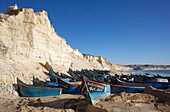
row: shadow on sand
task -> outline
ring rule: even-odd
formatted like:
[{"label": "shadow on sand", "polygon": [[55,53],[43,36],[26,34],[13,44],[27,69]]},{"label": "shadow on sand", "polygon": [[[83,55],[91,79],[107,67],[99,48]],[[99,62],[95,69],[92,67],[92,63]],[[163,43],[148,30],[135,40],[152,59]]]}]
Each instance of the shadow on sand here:
[{"label": "shadow on sand", "polygon": [[163,102],[161,103],[166,103],[170,104],[170,92],[166,92],[166,90],[158,89],[154,88],[150,86],[146,86],[148,87],[145,87],[145,89],[144,93],[152,95],[156,97],[157,99],[158,97],[157,101],[158,103]]},{"label": "shadow on sand", "polygon": [[94,106],[89,104],[89,103],[85,101],[87,100],[81,99],[59,99],[57,100],[56,100],[48,102],[44,102],[40,101],[36,102],[32,102],[28,103],[28,106],[32,106],[36,108],[39,107],[47,107],[57,109],[72,109],[77,112],[108,112],[106,111],[108,110],[97,107]]}]

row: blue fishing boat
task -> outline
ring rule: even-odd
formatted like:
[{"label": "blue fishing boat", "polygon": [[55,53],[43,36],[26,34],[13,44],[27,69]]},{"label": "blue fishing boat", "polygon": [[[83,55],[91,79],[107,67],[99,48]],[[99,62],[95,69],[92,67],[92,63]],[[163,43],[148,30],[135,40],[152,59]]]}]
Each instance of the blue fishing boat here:
[{"label": "blue fishing boat", "polygon": [[[70,82],[71,80],[70,78],[63,78],[55,73],[53,70],[50,70],[48,74],[51,77],[52,77],[50,78],[52,82],[53,79],[58,78],[58,77],[61,78],[62,80],[66,82]],[[51,78],[52,78],[52,79]]]},{"label": "blue fishing boat", "polygon": [[62,90],[62,94],[80,94],[80,86],[82,82],[68,82],[70,83],[63,81],[63,80],[59,78],[55,78],[55,79],[54,83],[53,81],[47,81],[43,83],[42,82],[42,81],[37,78],[33,78],[33,84],[35,84],[39,86],[52,87],[59,87],[64,88]]},{"label": "blue fishing boat", "polygon": [[169,88],[169,83],[168,79],[162,78],[152,78],[154,79],[144,81],[145,84],[148,84],[155,88],[160,89],[165,89]]},{"label": "blue fishing boat", "polygon": [[169,83],[167,79],[159,78],[150,78],[152,79],[147,80],[149,79],[146,79],[142,82],[144,83],[139,83],[129,82],[125,82],[118,79],[116,79],[118,83],[121,83],[122,85],[129,86],[143,87],[147,87],[145,86],[150,85],[155,88],[160,89],[167,89],[169,87]]},{"label": "blue fishing boat", "polygon": [[44,81],[40,80],[37,78],[36,79],[33,75],[33,80],[32,81],[34,86],[42,86],[46,83]]},{"label": "blue fishing boat", "polygon": [[134,83],[130,83],[122,81],[116,78],[117,82],[118,85],[112,84],[111,85],[111,93],[119,93],[123,92],[132,93],[140,93],[144,92],[145,88],[147,85],[147,84]]},{"label": "blue fishing boat", "polygon": [[59,86],[58,82],[54,81],[56,82],[48,81],[43,81],[37,78],[33,77],[33,81],[32,79],[33,83],[34,86],[39,86],[52,87],[58,87]]},{"label": "blue fishing boat", "polygon": [[141,87],[145,87],[149,84],[138,83],[128,82],[122,81],[117,78],[116,77],[117,84],[118,84],[126,86],[130,86]]},{"label": "blue fishing boat", "polygon": [[105,84],[97,82],[90,80],[85,77],[83,77],[83,82],[81,86],[81,92],[85,97],[85,99],[93,105],[94,105],[101,99],[105,98],[110,95],[110,85]]},{"label": "blue fishing boat", "polygon": [[17,82],[19,94],[22,96],[31,97],[38,97],[47,96],[51,96],[60,95],[62,91],[62,88],[53,88],[49,87],[37,86],[28,85],[23,82],[17,78]]},{"label": "blue fishing boat", "polygon": [[83,82],[68,82],[70,83],[63,81],[65,80],[63,80],[59,78],[57,78],[59,86],[63,88],[62,94],[80,94],[80,85],[82,84],[79,84]]}]

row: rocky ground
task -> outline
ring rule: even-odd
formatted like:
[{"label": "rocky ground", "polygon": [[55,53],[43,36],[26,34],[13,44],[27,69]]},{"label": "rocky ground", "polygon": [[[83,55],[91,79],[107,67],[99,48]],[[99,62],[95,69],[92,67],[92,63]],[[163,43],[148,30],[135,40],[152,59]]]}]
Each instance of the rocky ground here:
[{"label": "rocky ground", "polygon": [[110,71],[125,70],[131,69],[120,65],[113,64],[106,59],[100,56],[96,56],[84,54],[80,53],[77,49],[73,49],[70,45],[68,45],[64,38],[63,38],[56,33],[49,20],[48,15],[46,11],[36,12],[30,8],[19,8],[15,5],[16,6],[10,6],[5,14],[0,13],[0,55],[0,112],[55,112],[111,112],[134,112],[138,111],[147,112],[161,112],[159,111],[168,112],[170,109],[169,103],[170,101],[170,94],[160,91],[153,90],[154,92],[151,91],[146,94],[134,94],[122,93],[118,95],[113,94],[106,98],[102,100],[95,106],[88,104],[85,100],[83,96],[79,95],[62,95],[50,97],[32,98],[17,97],[17,93],[15,90],[17,89],[16,82],[17,77],[23,81],[30,84],[33,76],[37,77],[44,80],[47,80],[47,76],[44,74],[48,71],[41,65],[47,62],[53,67],[55,71],[66,71],[70,68],[74,70],[89,69],[112,70]]},{"label": "rocky ground", "polygon": [[19,97],[11,99],[4,98],[0,98],[1,102],[0,103],[0,112],[12,112],[10,111],[17,112],[46,112],[44,111],[53,112],[90,112],[127,112],[169,112],[170,108],[170,95],[169,93],[163,94],[161,96],[163,97],[166,96],[166,100],[161,100],[159,99],[163,99],[159,97],[160,94],[155,91],[152,91],[158,95],[150,95],[153,93],[148,94],[147,92],[143,93],[138,93],[134,94],[130,93],[126,93],[124,92],[120,94],[112,94],[108,97],[105,99],[103,99],[94,106],[90,105],[89,103],[85,101],[84,97],[81,95],[77,95],[63,94],[58,96],[46,97],[32,97],[28,98],[24,97]]}]

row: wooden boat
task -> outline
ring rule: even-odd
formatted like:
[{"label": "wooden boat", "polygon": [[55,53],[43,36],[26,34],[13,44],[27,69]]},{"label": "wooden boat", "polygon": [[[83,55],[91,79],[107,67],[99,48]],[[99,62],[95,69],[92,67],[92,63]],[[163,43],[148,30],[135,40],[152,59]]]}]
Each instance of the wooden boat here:
[{"label": "wooden boat", "polygon": [[59,78],[57,78],[59,86],[63,88],[62,94],[80,94],[80,83],[83,83],[81,82],[69,82],[71,83],[66,82],[63,80]]},{"label": "wooden boat", "polygon": [[43,86],[45,82],[41,80],[40,81],[37,77],[36,79],[33,75],[33,80],[32,81],[34,86]]},{"label": "wooden boat", "polygon": [[56,79],[54,83],[54,81],[43,81],[37,78],[33,77],[33,81],[32,79],[33,83],[34,86],[39,86],[52,87],[58,87],[59,85],[57,81],[56,83]]},{"label": "wooden boat", "polygon": [[97,82],[87,79],[87,77],[83,77],[83,82],[81,86],[81,92],[85,97],[85,99],[93,105],[94,105],[101,99],[105,98],[110,95],[110,85],[105,84]]},{"label": "wooden boat", "polygon": [[49,79],[53,78],[52,79],[58,78],[58,77],[63,79],[61,80],[64,80],[66,82],[70,82],[72,80],[69,78],[63,78],[55,73],[53,70],[50,70],[48,74],[51,78]]},{"label": "wooden boat", "polygon": [[146,87],[133,86],[119,85],[111,85],[111,93],[117,93],[115,94],[123,92],[132,93],[140,93],[144,92],[145,88]]},{"label": "wooden boat", "polygon": [[155,88],[160,89],[165,89],[169,88],[169,83],[168,79],[162,78],[152,78],[154,79],[144,81],[145,84],[148,84]]},{"label": "wooden boat", "polygon": [[116,78],[117,84],[127,86],[131,86],[140,87],[144,87],[148,85],[149,84],[137,83],[129,82],[121,81],[120,79]]},{"label": "wooden boat", "polygon": [[128,86],[132,86],[143,87],[149,85],[150,85],[155,88],[160,89],[167,89],[169,87],[169,83],[167,79],[159,78],[148,78],[150,79],[146,79],[142,82],[144,83],[140,83],[128,82],[122,81],[118,79],[117,78],[117,82],[122,84],[123,85]]},{"label": "wooden boat", "polygon": [[62,90],[62,94],[80,94],[80,86],[82,82],[70,82],[68,83],[59,78],[55,78],[55,80],[51,81],[47,81],[43,83],[42,82],[42,81],[37,78],[35,78],[37,79],[33,78],[33,84],[35,84],[39,86],[52,87],[59,87],[64,88]]},{"label": "wooden boat", "polygon": [[17,82],[19,94],[22,96],[31,97],[36,97],[47,96],[51,96],[60,95],[62,91],[62,88],[54,88],[48,87],[36,86],[28,85],[23,82],[17,78]]},{"label": "wooden boat", "polygon": [[133,83],[128,83],[120,80],[116,78],[117,82],[118,85],[112,84],[111,85],[111,93],[119,93],[123,92],[132,93],[140,93],[144,92],[145,88],[146,85],[147,87],[147,84]]}]

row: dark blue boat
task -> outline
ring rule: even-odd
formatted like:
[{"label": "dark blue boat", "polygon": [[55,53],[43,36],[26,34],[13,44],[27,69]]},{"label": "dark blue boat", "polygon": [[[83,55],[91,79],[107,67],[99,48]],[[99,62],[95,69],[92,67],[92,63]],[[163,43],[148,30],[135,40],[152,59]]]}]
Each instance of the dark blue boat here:
[{"label": "dark blue boat", "polygon": [[33,75],[33,80],[32,81],[34,86],[42,86],[46,83],[44,81],[40,80],[37,78],[36,79]]},{"label": "dark blue boat", "polygon": [[59,79],[61,78],[56,78],[58,81],[59,86],[63,88],[62,94],[80,94],[80,86],[82,82],[68,82],[70,83],[63,81],[65,80]]},{"label": "dark blue boat", "polygon": [[17,78],[17,82],[19,94],[22,96],[31,97],[38,97],[47,96],[51,96],[60,95],[62,91],[62,88],[53,88],[49,87],[37,86],[28,85],[23,82]]},{"label": "dark blue boat", "polygon": [[80,94],[80,86],[82,82],[70,82],[68,83],[59,78],[55,78],[55,80],[51,81],[47,81],[43,83],[42,84],[42,80],[41,82],[38,78],[34,79],[36,78],[33,78],[33,84],[40,85],[38,86],[53,87],[59,87],[64,88],[62,90],[62,94]]},{"label": "dark blue boat", "polygon": [[48,74],[50,77],[54,79],[59,77],[60,78],[64,81],[66,82],[70,82],[72,80],[69,78],[63,78],[58,75],[52,70],[50,70]]},{"label": "dark blue boat", "polygon": [[128,86],[141,87],[145,87],[149,84],[138,83],[128,82],[122,81],[116,78],[117,82],[117,84],[124,85],[124,86]]},{"label": "dark blue boat", "polygon": [[97,82],[90,80],[85,77],[83,77],[83,82],[81,88],[81,92],[85,97],[85,99],[93,105],[94,105],[101,99],[105,98],[110,95],[110,85],[105,84]]},{"label": "dark blue boat", "polygon": [[146,81],[145,84],[148,84],[155,88],[160,89],[165,89],[169,88],[169,83],[158,82]]},{"label": "dark blue boat", "polygon": [[122,81],[116,78],[117,82],[118,85],[112,84],[111,85],[111,93],[119,93],[123,92],[132,93],[140,93],[144,92],[145,88],[146,85],[147,87],[147,84],[134,83],[130,83]]},{"label": "dark blue boat", "polygon": [[151,80],[147,80],[143,82],[146,84],[148,84],[155,88],[160,89],[165,89],[169,88],[169,81],[167,79],[159,78],[155,78]]},{"label": "dark blue boat", "polygon": [[150,85],[155,88],[160,89],[167,89],[169,87],[169,83],[167,79],[159,78],[151,78],[153,79],[148,79],[150,80],[146,79],[142,82],[144,83],[140,83],[126,82],[122,81],[118,79],[117,78],[118,83],[121,83],[122,85],[129,86],[144,87],[148,85]]},{"label": "dark blue boat", "polygon": [[129,86],[121,85],[111,85],[111,93],[117,93],[115,94],[123,92],[132,93],[140,93],[144,92],[145,87]]},{"label": "dark blue boat", "polygon": [[54,81],[56,82],[48,81],[45,82],[37,78],[36,79],[33,75],[33,85],[35,86],[39,86],[52,87],[58,87],[59,86],[58,82]]}]

